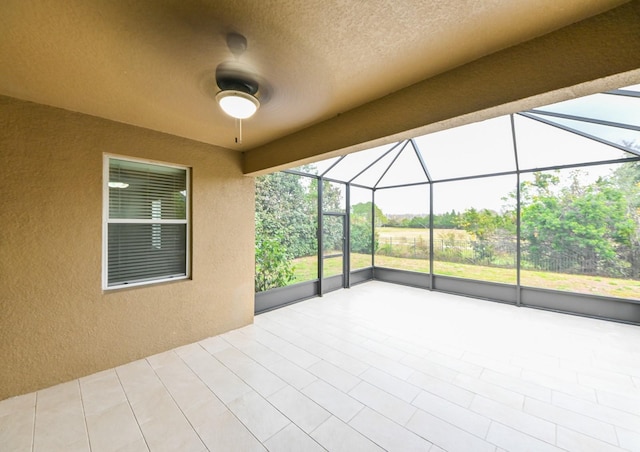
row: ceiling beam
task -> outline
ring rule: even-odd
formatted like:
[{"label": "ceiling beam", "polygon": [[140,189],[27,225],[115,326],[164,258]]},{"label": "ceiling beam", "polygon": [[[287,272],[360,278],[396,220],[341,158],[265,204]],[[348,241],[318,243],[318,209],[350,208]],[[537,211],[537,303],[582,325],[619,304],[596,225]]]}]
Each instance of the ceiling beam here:
[{"label": "ceiling beam", "polygon": [[[262,174],[328,157],[364,149],[377,145],[536,106],[531,99],[547,93],[557,92],[556,101],[620,87],[614,86],[593,86],[591,93],[566,88],[621,74],[640,82],[640,0],[635,0],[611,10],[537,38],[503,50],[434,77],[425,80],[282,138],[247,151],[243,155],[243,172],[248,175]],[[546,96],[544,103],[555,101]]]}]

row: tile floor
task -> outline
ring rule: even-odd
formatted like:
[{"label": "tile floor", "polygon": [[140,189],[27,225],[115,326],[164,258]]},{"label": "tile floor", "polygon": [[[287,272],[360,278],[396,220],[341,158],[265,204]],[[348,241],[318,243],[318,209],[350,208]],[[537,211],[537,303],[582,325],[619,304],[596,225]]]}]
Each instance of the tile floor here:
[{"label": "tile floor", "polygon": [[510,306],[377,282],[372,282],[257,316],[254,325],[60,385],[0,402],[0,451],[248,451],[257,450],[290,451],[537,451],[640,451],[640,327]]}]

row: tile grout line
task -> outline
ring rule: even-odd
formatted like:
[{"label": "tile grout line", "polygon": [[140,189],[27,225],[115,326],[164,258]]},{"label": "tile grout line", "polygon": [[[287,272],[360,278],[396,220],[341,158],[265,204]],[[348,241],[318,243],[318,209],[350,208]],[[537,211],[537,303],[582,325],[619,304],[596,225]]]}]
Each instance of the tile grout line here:
[{"label": "tile grout line", "polygon": [[[316,381],[319,380],[330,386],[336,390],[349,397],[355,401],[359,402],[358,400],[354,398],[347,392],[342,391],[341,389],[334,386],[334,385],[315,374],[307,369],[304,370],[306,370],[316,377]],[[298,392],[299,392],[310,400],[317,405],[323,408],[323,407],[316,402],[301,391],[291,385],[285,381],[283,380],[286,385],[291,387]],[[232,344],[229,345],[234,348],[245,356],[263,367],[261,364],[254,360]],[[338,368],[340,367],[338,366],[337,366],[322,358],[318,357],[310,352],[306,352],[309,353],[318,358],[320,360],[317,362],[325,362],[330,364]],[[249,383],[244,380],[240,375],[235,374],[232,369],[228,368],[223,362],[222,364],[227,368],[250,387]],[[354,378],[358,378],[360,381],[358,384],[364,381],[358,376],[351,374],[350,373],[345,371],[347,373],[354,377]],[[268,397],[262,397],[269,403]],[[307,387],[314,383],[312,382],[304,386]],[[262,395],[255,390],[256,389],[252,387],[253,390],[257,392],[261,397]],[[284,413],[280,413],[282,414],[288,419],[289,419]],[[265,369],[273,374],[269,369],[265,368]],[[273,407],[280,412],[277,407]],[[368,370],[371,366],[370,366],[364,371]],[[318,363],[314,363],[313,365],[309,366],[310,367]],[[281,378],[279,377],[274,374],[276,377]],[[366,406],[363,403],[363,407]],[[363,409],[362,408],[358,411],[358,412]],[[290,420],[291,422],[295,424],[294,422]],[[333,415],[335,414],[331,413],[329,413]],[[279,389],[278,391],[275,392],[279,392]],[[283,358],[286,359],[286,357]]]},{"label": "tile grout line", "polygon": [[[234,375],[255,392],[267,401],[267,397],[264,396],[255,388],[248,382],[232,369],[223,362],[216,357],[211,353],[203,346],[198,341],[198,345],[208,354],[217,361],[230,372]],[[229,345],[229,346],[245,356],[254,363],[263,368],[263,369],[282,381],[288,386],[288,383],[261,364],[243,352],[232,344],[225,340]]]},{"label": "tile grout line", "polygon": [[[329,412],[330,416],[325,420],[308,433],[305,432],[306,435],[320,445],[320,447],[326,451],[328,451],[328,449],[318,442],[312,435],[315,432],[322,426],[333,418],[337,419],[338,421],[342,422],[346,425],[349,425],[348,424],[332,413]],[[352,428],[354,427],[348,426]],[[369,439],[368,437],[365,438]]]},{"label": "tile grout line", "polygon": [[[374,439],[369,437],[359,430],[352,425],[351,426],[351,421],[366,408],[368,408],[377,413],[381,414],[366,405],[364,405],[363,408],[350,419],[349,422],[345,422],[346,426],[347,425],[354,430],[377,446],[381,448],[382,450],[387,451],[383,445],[378,443]],[[431,442],[425,439],[425,441],[427,441],[432,444]]]},{"label": "tile grout line", "polygon": [[90,452],[92,449],[91,440],[88,427],[87,420],[86,412],[84,404],[84,400],[83,396],[82,387],[80,383],[80,379],[76,379],[77,382],[80,399],[80,403],[82,411],[84,427],[85,427],[85,432]]},{"label": "tile grout line", "polygon": [[[581,415],[588,418],[601,423],[612,426],[615,430],[616,427],[622,428],[626,428],[613,423],[608,422],[593,416],[591,414],[587,414],[577,411],[573,409],[567,408],[551,403],[551,405],[557,408],[569,411],[575,414]],[[594,404],[600,407],[616,411],[625,415],[629,415],[640,418],[640,416],[628,412],[624,410],[590,401],[583,399],[579,397],[568,394],[562,393],[568,397],[575,398],[583,402]],[[563,427],[572,430],[570,427],[561,426]],[[591,437],[590,435],[585,435]],[[640,430],[637,432],[640,433]]]},{"label": "tile grout line", "polygon": [[[268,397],[262,395],[239,375],[237,374],[224,363],[219,360],[207,350],[199,343],[198,343],[203,349],[206,352],[214,359],[218,360],[218,362],[226,368],[248,386],[260,397],[267,403],[277,411],[292,424],[294,425],[310,437],[310,434],[308,434],[297,424],[284,413],[269,401]],[[288,386],[305,397],[318,406],[324,409],[323,407],[318,404],[312,399],[307,396],[301,391],[296,388],[275,374],[265,367],[260,363],[254,360],[249,356],[229,342],[225,338],[221,338],[226,342],[233,348],[275,376],[281,379],[285,383],[286,387]],[[256,437],[257,441],[264,445],[264,443],[273,437],[278,433],[288,427],[288,424],[283,427],[277,432],[272,435],[263,442]],[[235,414],[228,406],[225,402],[225,405],[230,412],[243,424],[251,434],[255,437],[251,431]],[[283,387],[277,391],[270,395],[270,396],[285,388]],[[305,386],[305,387],[310,385],[311,383]],[[310,438],[313,439],[315,442],[315,438]],[[283,359],[287,359],[284,356]],[[333,415],[332,413],[329,414]]]},{"label": "tile grout line", "polygon": [[[295,346],[319,359],[327,362],[337,367],[339,366],[330,362],[325,359],[294,343],[290,340],[284,337],[276,335],[275,333],[267,329],[260,327],[258,324],[256,327],[268,332],[291,345]],[[318,340],[312,337],[308,338],[308,340],[314,343],[328,348],[343,355],[348,358],[357,360],[358,358],[350,354],[344,352],[334,346],[325,344]],[[368,367],[356,375],[346,370],[344,371],[353,376],[358,378],[371,367],[381,370],[383,370],[365,361],[359,360],[361,362]],[[387,358],[383,355],[372,351],[369,352],[375,353],[386,359],[402,364],[398,361]],[[358,345],[349,341],[345,341],[354,345]],[[334,336],[338,339],[338,337]]]},{"label": "tile grout line", "polygon": [[[514,427],[509,426],[501,422],[495,420],[491,420],[492,425],[494,423],[506,428],[513,430],[522,435],[526,436],[535,440],[559,449],[562,450],[567,450],[557,445],[557,434],[555,435],[556,439],[554,443],[551,443],[547,441],[520,430]],[[499,449],[500,446],[488,440],[486,441],[495,446]],[[555,430],[557,430],[558,425],[555,423]],[[488,436],[489,429],[486,435]]]},{"label": "tile grout line", "polygon": [[[306,353],[315,357],[316,358],[321,359],[313,353],[312,353],[298,345],[297,345],[290,340],[276,334],[269,330],[264,328],[259,325],[255,325],[255,327],[269,334],[286,343],[290,346],[292,346]],[[298,366],[306,370],[315,363],[306,366],[308,367]],[[264,344],[263,344],[275,352],[281,354]],[[288,359],[285,355],[280,355],[284,357],[282,358]]]},{"label": "tile grout line", "polygon": [[[484,438],[479,436],[474,433],[460,427],[432,413],[426,411],[416,406],[417,410],[412,417],[412,419],[419,410],[442,421],[464,432],[469,435],[482,440],[494,446],[499,447],[498,445],[487,440],[486,438],[488,435],[492,423],[496,423],[516,431],[520,433],[545,443],[550,444],[546,441],[528,434],[517,429],[506,425],[493,419],[476,412],[469,409],[470,412],[478,415],[484,417],[490,421],[489,426],[486,433]],[[407,428],[407,430],[411,431],[416,434],[421,436],[416,432]],[[428,438],[423,438],[431,442]]]},{"label": "tile grout line", "polygon": [[[572,397],[577,398],[581,400],[593,403],[592,401],[584,398],[564,391],[560,389],[556,389],[548,386],[543,385],[539,383],[518,377],[521,380],[526,383],[530,383],[541,386],[545,388],[550,390],[553,397],[553,392],[561,393],[561,394]],[[593,387],[583,385],[578,382],[573,382],[563,381],[561,382],[569,384],[574,387],[578,387],[582,388],[586,390],[592,391],[597,401],[597,397],[596,391]],[[542,373],[545,377],[551,378],[555,378],[553,376]],[[490,383],[503,388],[508,389],[494,383]],[[551,402],[546,402],[552,405],[557,406]],[[538,371],[533,370],[534,373]],[[489,383],[491,382],[487,382],[485,379],[485,382]],[[493,371],[499,373],[501,372]],[[515,390],[511,392],[516,392]],[[521,394],[526,395],[527,394]],[[538,400],[540,399],[535,399]],[[597,402],[596,403],[600,404]],[[572,411],[574,410],[569,410]],[[577,413],[580,414],[582,413]]]},{"label": "tile grout line", "polygon": [[[160,375],[158,374],[156,370],[148,360],[146,357],[145,360],[154,374],[158,380],[162,385],[165,391],[169,396],[173,402],[176,407],[180,412],[200,441],[205,448],[205,449],[209,450],[205,442],[191,421],[182,408],[178,403]],[[173,350],[170,351],[174,354]]]},{"label": "tile grout line", "polygon": [[615,426],[612,428],[614,429],[614,433],[616,438],[617,444],[618,447],[622,448],[620,441],[620,436],[618,430],[621,427]]},{"label": "tile grout line", "polygon": [[[349,397],[355,401],[361,403],[362,407],[348,420],[343,422],[351,428],[352,428],[364,437],[368,439],[377,445],[377,443],[360,432],[351,426],[350,423],[355,417],[367,407],[371,409],[377,413],[388,419],[387,417],[382,414],[377,412],[377,411],[354,398],[350,395],[349,394],[344,392],[338,388],[336,388],[328,382],[314,374],[317,378],[317,380],[323,381],[326,384],[330,386],[336,390]],[[290,423],[294,425],[302,431],[304,432],[304,430],[284,413],[269,401],[268,397],[264,397],[259,393],[247,382],[239,375],[238,375],[224,363],[222,361],[221,364],[226,367],[229,371],[233,373],[250,387],[271,406],[287,419]],[[330,415],[330,417],[332,416],[338,418],[336,419],[340,419],[333,413],[320,405],[314,400],[302,392],[285,381],[285,384],[308,399],[313,403],[321,408],[325,409]],[[239,349],[234,345],[230,343],[223,338],[222,339],[224,340],[232,347],[236,350],[241,353],[249,359],[250,359],[258,364],[262,366],[263,365],[259,363],[254,360],[250,356],[246,355],[243,351]],[[268,438],[262,444],[266,443],[269,439],[273,438],[278,433],[286,428],[289,425],[285,426],[277,432],[272,435]],[[312,432],[306,433],[305,431],[305,434],[317,443],[317,441],[311,435]],[[312,431],[316,431],[315,430],[320,427],[318,426]],[[320,357],[320,361],[324,361],[325,360],[321,358]],[[211,353],[209,353],[206,349],[204,350],[211,355]],[[216,359],[215,356],[212,355],[213,358]],[[264,368],[270,372],[272,371],[269,371],[271,370]],[[308,386],[313,383],[310,383],[306,386]],[[393,420],[389,419],[389,420],[393,422]],[[357,378],[359,377],[355,376],[353,376]],[[324,422],[321,424],[320,425],[324,424]],[[280,338],[280,336],[276,336],[278,337]],[[279,392],[279,390],[275,392]],[[281,338],[283,341],[284,339]],[[321,443],[320,446],[322,447]],[[311,352],[306,352],[309,353]],[[362,379],[361,382],[363,381]],[[396,424],[399,425],[401,424]]]},{"label": "tile grout line", "polygon": [[36,391],[35,394],[34,408],[33,419],[32,437],[31,444],[31,452],[34,452],[35,448],[35,441],[36,425],[37,413],[38,401],[38,397],[39,391]]},{"label": "tile grout line", "polygon": [[[495,383],[486,379],[481,376],[479,379],[486,383],[512,392],[516,394],[522,395],[524,398],[528,397],[541,402],[551,404],[551,402],[547,402],[546,400],[542,400],[538,398],[510,388],[504,385],[499,383]],[[500,375],[500,376],[509,378],[513,378],[527,384],[542,387],[540,388],[549,390],[549,395],[552,396],[552,389],[537,383],[525,380],[519,377],[511,377],[511,376],[495,370],[485,368],[485,369]],[[524,411],[524,399],[523,404],[522,411]]]},{"label": "tile grout line", "polygon": [[[287,343],[287,345],[292,346],[308,354],[312,355],[317,358],[319,358],[315,354],[311,353],[299,346],[295,344],[290,341],[279,336],[269,330],[254,324],[254,327],[263,331],[264,332],[269,334],[282,341]],[[305,370],[313,364],[311,364],[306,367],[304,367],[290,360],[279,352],[271,347],[258,340],[255,341],[274,352]]]},{"label": "tile grout line", "polygon": [[[495,444],[488,440],[489,432],[491,431],[491,427],[495,422],[494,420],[489,418],[489,425],[486,432],[485,436],[483,439],[489,443],[491,444]],[[496,449],[500,446],[496,445]]]},{"label": "tile grout line", "polygon": [[[370,341],[376,344],[388,347],[401,352],[406,355],[406,351],[397,349],[397,347],[386,344],[385,342],[390,337],[387,331],[384,331],[379,329],[375,329],[367,325],[357,325],[375,334],[383,334],[385,338],[382,342],[376,338],[368,336],[359,332],[352,333],[365,340],[365,342]],[[335,338],[363,348],[373,353],[375,353],[387,359],[400,363],[400,360],[388,357],[360,344],[353,340],[342,338],[329,331],[326,332],[315,326],[313,328],[318,332],[327,334]],[[340,320],[333,317],[331,317],[333,327],[342,329],[345,326],[340,325]]]},{"label": "tile grout line", "polygon": [[[326,334],[336,339],[341,339],[341,338],[337,336],[333,333],[329,331],[324,331],[319,328],[315,326],[310,327],[312,328],[317,332]],[[376,340],[358,333],[354,333],[363,339],[372,341],[377,342]],[[352,344],[362,347],[360,344],[355,343],[357,342],[350,341],[346,339],[342,339],[343,340]],[[297,311],[293,311],[302,316],[311,317],[308,314]],[[286,326],[288,326],[277,320],[269,319],[269,320],[282,325]],[[315,325],[315,323],[311,321],[312,325]],[[368,350],[370,350],[365,347],[362,348],[364,348]],[[338,325],[334,327],[338,328]],[[382,345],[386,345],[381,343],[380,343]]]},{"label": "tile grout line", "polygon": [[132,405],[128,395],[123,385],[119,374],[117,368],[114,368],[114,372],[115,374],[121,389],[124,395],[130,410],[136,422],[138,429],[147,449],[147,452],[151,450],[146,437],[141,427],[138,417],[135,412]]},{"label": "tile grout line", "polygon": [[[560,424],[560,423],[544,418],[530,412],[522,410],[523,413],[531,416],[537,419],[553,424],[555,433],[555,444],[557,447],[558,437],[558,428],[563,428],[597,441],[614,446],[620,447],[617,432],[618,426],[579,412],[552,404],[553,403],[539,402],[541,403],[545,403],[551,406],[562,410],[566,410],[578,415],[583,416],[599,423],[612,427],[613,428],[617,443],[615,444],[600,438],[597,438],[587,433],[581,432],[569,426]],[[538,439],[542,441],[545,441],[513,427],[506,426],[527,435]],[[494,421],[502,425],[506,425],[498,421]],[[496,403],[502,404],[499,401],[493,400]],[[527,396],[525,396],[525,402]]]},{"label": "tile grout line", "polygon": [[[344,421],[344,423],[351,426],[350,423],[352,420],[366,408],[368,408],[376,412],[377,414],[377,411],[365,404],[350,396],[352,399],[362,404],[362,407],[346,421]],[[332,412],[331,414],[335,416]]]},{"label": "tile grout line", "polygon": [[[198,378],[211,394],[219,400],[221,404],[223,404],[228,411],[247,431],[251,436],[253,436],[258,443],[263,444],[247,426],[237,417],[236,413],[231,410],[228,404],[218,397],[211,387],[207,384],[197,372],[184,360],[180,354],[176,353],[178,357],[190,371]],[[201,345],[200,341],[195,343],[202,349],[210,356],[217,361],[223,366],[226,367],[225,365],[218,360],[212,355]],[[244,381],[229,369],[228,370],[239,378],[244,382]],[[238,398],[229,401],[229,403],[232,402]]]}]

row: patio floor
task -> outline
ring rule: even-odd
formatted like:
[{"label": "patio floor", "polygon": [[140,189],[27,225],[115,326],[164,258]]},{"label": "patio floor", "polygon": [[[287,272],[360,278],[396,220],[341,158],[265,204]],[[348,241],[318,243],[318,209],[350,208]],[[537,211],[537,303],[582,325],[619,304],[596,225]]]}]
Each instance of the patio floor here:
[{"label": "patio floor", "polygon": [[200,451],[213,450],[336,451],[413,450],[436,451],[613,451],[623,450],[640,451],[640,327],[511,306],[384,283],[371,282],[257,316],[254,325],[60,385],[0,402],[0,451]]}]

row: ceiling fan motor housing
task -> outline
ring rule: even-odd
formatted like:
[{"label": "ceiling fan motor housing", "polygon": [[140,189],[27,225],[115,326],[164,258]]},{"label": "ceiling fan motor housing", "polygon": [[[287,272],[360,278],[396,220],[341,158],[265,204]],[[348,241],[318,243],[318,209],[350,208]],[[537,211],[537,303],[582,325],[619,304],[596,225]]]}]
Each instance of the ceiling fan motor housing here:
[{"label": "ceiling fan motor housing", "polygon": [[244,92],[251,95],[255,95],[258,90],[258,83],[254,81],[237,76],[226,76],[218,75],[216,79],[217,84],[219,88],[223,91],[232,90]]}]

